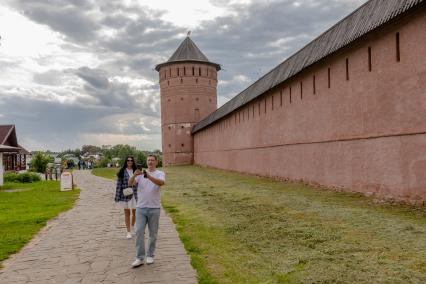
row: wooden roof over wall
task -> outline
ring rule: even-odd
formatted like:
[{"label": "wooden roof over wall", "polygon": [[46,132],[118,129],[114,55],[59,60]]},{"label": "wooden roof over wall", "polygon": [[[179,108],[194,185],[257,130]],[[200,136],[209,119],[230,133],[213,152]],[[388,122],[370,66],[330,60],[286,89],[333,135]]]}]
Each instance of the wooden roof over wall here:
[{"label": "wooden roof over wall", "polygon": [[234,111],[257,98],[278,85],[291,78],[305,69],[350,44],[361,37],[385,24],[412,9],[424,9],[426,0],[370,0],[357,9],[352,13],[322,34],[261,78],[237,95],[214,112],[209,115],[194,126],[192,133],[195,133],[217,121]]}]

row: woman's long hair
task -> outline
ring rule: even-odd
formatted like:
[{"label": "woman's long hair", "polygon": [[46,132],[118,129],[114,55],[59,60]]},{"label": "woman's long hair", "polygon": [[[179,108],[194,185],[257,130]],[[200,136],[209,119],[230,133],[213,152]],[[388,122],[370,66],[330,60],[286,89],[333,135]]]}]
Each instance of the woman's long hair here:
[{"label": "woman's long hair", "polygon": [[133,172],[137,169],[136,162],[133,156],[127,156],[125,160],[124,161],[123,165],[117,174],[117,177],[120,178],[124,178],[124,171],[126,170],[127,166],[127,161],[130,157],[133,161],[132,166]]}]

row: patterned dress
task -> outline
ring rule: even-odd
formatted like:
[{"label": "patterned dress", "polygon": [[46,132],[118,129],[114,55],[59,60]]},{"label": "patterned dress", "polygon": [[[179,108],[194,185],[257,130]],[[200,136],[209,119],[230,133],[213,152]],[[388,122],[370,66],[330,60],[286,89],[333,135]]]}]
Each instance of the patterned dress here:
[{"label": "patterned dress", "polygon": [[131,200],[134,195],[135,199],[136,201],[137,199],[137,185],[132,186],[133,191],[133,195],[127,196],[123,195],[123,190],[128,187],[128,182],[130,178],[130,177],[126,169],[124,172],[123,178],[117,178],[116,188],[115,197],[115,202],[121,202],[119,201],[127,202]]}]

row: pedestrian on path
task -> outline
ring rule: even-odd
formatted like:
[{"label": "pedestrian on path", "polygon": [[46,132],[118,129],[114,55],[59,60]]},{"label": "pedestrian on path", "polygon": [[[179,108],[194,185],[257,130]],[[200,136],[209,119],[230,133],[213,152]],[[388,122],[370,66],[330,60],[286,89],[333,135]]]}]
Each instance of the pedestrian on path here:
[{"label": "pedestrian on path", "polygon": [[145,246],[144,237],[146,225],[148,225],[149,237],[148,250],[146,254],[146,263],[150,264],[154,263],[154,256],[160,216],[160,188],[165,182],[165,173],[156,169],[157,163],[157,157],[154,155],[148,155],[147,160],[148,169],[141,172],[138,168],[129,181],[129,186],[133,186],[137,184],[137,196],[138,196],[136,212],[136,258],[132,265],[134,268],[144,264],[145,256]]},{"label": "pedestrian on path", "polygon": [[[134,227],[135,223],[136,215],[136,209],[137,191],[136,187],[133,187],[133,194],[129,196],[124,196],[123,190],[127,188],[129,183],[129,178],[132,177],[136,169],[136,164],[132,156],[128,156],[125,160],[123,165],[117,174],[116,190],[115,195],[115,200],[124,210],[125,223],[127,231],[126,239],[132,239],[131,226]],[[131,216],[130,212],[132,212],[132,220],[130,220]]]}]

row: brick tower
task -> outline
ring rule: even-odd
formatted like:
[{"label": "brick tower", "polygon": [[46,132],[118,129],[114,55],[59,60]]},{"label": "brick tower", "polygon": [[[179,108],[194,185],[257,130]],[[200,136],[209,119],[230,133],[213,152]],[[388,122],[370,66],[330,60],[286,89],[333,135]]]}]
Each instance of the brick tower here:
[{"label": "brick tower", "polygon": [[163,162],[164,166],[171,165],[193,164],[193,138],[191,134],[191,130],[194,125],[209,114],[217,109],[217,73],[220,69],[220,65],[209,61],[188,35],[167,62],[157,65],[156,69],[159,73],[159,77],[161,97],[161,117],[162,139]]}]

